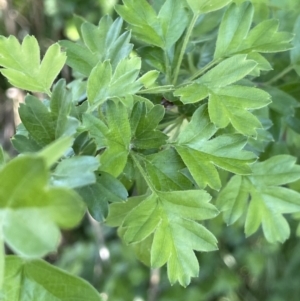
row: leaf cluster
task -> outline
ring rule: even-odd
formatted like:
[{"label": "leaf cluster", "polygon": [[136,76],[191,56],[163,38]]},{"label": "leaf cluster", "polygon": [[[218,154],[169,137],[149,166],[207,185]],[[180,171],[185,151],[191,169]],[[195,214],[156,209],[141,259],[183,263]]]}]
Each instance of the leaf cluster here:
[{"label": "leaf cluster", "polygon": [[[155,1],[153,7],[145,0],[123,0],[123,4],[115,6],[119,17],[115,20],[107,16],[103,17],[97,26],[83,20],[78,25],[80,40],[76,42],[62,41],[49,47],[41,62],[36,38],[27,36],[20,45],[15,37],[0,38],[0,60],[1,72],[13,86],[30,91],[19,110],[21,122],[11,142],[21,155],[7,163],[2,159],[0,198],[0,240],[7,243],[14,252],[24,258],[38,258],[55,250],[60,236],[59,228],[70,228],[78,224],[86,209],[95,220],[118,228],[119,235],[145,264],[157,269],[166,264],[171,285],[178,281],[184,287],[200,272],[195,251],[210,252],[218,249],[217,240],[207,220],[213,223],[221,210],[224,222],[230,225],[238,221],[244,225],[246,237],[254,234],[262,227],[264,237],[270,242],[284,242],[290,235],[289,223],[283,214],[300,213],[300,193],[290,185],[300,179],[300,168],[289,146],[296,141],[300,132],[298,97],[290,86],[274,85],[293,69],[299,73],[299,19],[295,20],[295,39],[292,33],[279,30],[279,22],[273,18],[256,21],[252,2],[233,3],[229,0],[208,1],[178,0]],[[0,260],[7,266],[0,274],[6,301],[21,290],[19,281],[11,277],[15,270],[28,276],[35,294],[43,292],[36,284],[36,278],[42,268],[53,277],[66,281],[71,289],[79,281],[38,261],[24,262],[18,257],[4,257],[3,251]],[[269,73],[277,56],[283,56],[289,52],[290,68],[270,78]],[[204,28],[203,36],[197,36],[202,20],[218,13],[223,15],[220,25]],[[73,70],[74,81],[67,84],[63,78],[52,84],[65,63]],[[90,292],[90,300],[98,300],[92,289],[81,283],[79,287]],[[63,301],[74,297],[67,294],[57,298]],[[44,93],[41,101],[33,92]],[[56,281],[54,287],[59,290],[60,283]],[[287,143],[283,153],[283,143]],[[124,30],[123,19],[127,24]]]}]

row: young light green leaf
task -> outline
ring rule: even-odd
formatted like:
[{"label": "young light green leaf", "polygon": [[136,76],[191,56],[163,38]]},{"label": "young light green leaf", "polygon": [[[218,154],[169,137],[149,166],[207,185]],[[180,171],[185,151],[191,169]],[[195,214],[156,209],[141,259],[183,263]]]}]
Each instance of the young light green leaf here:
[{"label": "young light green leaf", "polygon": [[41,260],[34,260],[27,261],[16,256],[6,256],[5,261],[5,278],[3,290],[3,297],[1,300],[5,301],[38,300],[42,298],[43,301],[64,301],[73,300],[100,301],[102,300],[99,294],[89,283],[82,279],[67,273]]},{"label": "young light green leaf", "polygon": [[109,61],[105,61],[104,63],[99,63],[92,71],[90,76],[88,80],[87,89],[88,100],[91,106],[91,110],[94,109],[109,98],[118,97],[124,97],[128,95],[132,95],[139,91],[143,85],[137,78],[139,74],[141,66],[141,62],[139,58],[135,57],[130,59],[121,60],[115,70],[113,74],[112,67]]},{"label": "young light green leaf", "polygon": [[[253,165],[253,174],[244,177],[234,176],[220,193],[217,200],[217,205],[224,214],[224,218],[227,224],[232,224],[237,220],[246,212],[245,233],[248,236],[256,232],[261,224],[266,239],[270,242],[283,242],[288,238],[290,232],[288,223],[282,214],[300,212],[300,193],[287,188],[277,186],[284,185],[300,179],[300,166],[295,164],[296,159],[288,155],[279,155]],[[250,195],[250,206],[247,205]]]},{"label": "young light green leaf", "polygon": [[233,53],[237,52],[238,49],[243,40],[248,34],[252,21],[254,12],[253,5],[249,2],[245,2],[240,5],[233,3],[229,6],[224,15],[221,23],[219,29],[215,52],[214,55],[214,59],[217,59],[228,56]]},{"label": "young light green leaf", "polygon": [[54,44],[49,47],[41,63],[40,60],[40,50],[36,38],[27,35],[24,39],[21,45],[15,37],[11,36],[7,38],[0,36],[0,66],[5,67],[0,71],[9,80],[12,85],[25,90],[36,92],[42,92],[51,95],[50,89],[52,84],[64,65],[66,60],[66,54],[60,52],[60,48],[58,44]]},{"label": "young light green leaf", "polygon": [[121,230],[123,239],[128,243],[136,243],[144,240],[154,232],[154,237],[151,252],[151,263],[152,267],[159,267],[167,263],[169,280],[173,284],[177,281],[184,286],[188,285],[191,277],[197,277],[199,270],[199,266],[193,250],[200,251],[212,251],[217,249],[216,242],[216,238],[204,227],[195,221],[209,219],[215,217],[218,213],[215,207],[209,203],[211,197],[205,191],[199,190],[187,190],[185,191],[157,192],[145,197],[143,201],[137,206],[129,211],[123,222]]},{"label": "young light green leaf", "polygon": [[222,8],[231,2],[231,0],[187,0],[187,2],[190,6],[194,13],[197,14],[206,13],[218,10]]},{"label": "young light green leaf", "polygon": [[177,151],[186,165],[195,181],[200,188],[203,188],[207,185],[214,189],[218,190],[222,187],[218,172],[217,167],[230,171],[237,174],[250,174],[251,170],[249,165],[255,161],[255,157],[253,153],[247,152],[242,150],[248,140],[240,135],[222,135],[215,138],[211,139],[217,130],[209,119],[206,104],[195,111],[191,121],[185,129],[181,132],[176,141],[175,147]]},{"label": "young light green leaf", "polygon": [[120,102],[108,101],[106,107],[106,124],[96,117],[90,114],[83,114],[83,124],[86,130],[90,132],[91,137],[95,139],[98,149],[106,148],[105,149],[104,153],[100,156],[101,170],[107,172],[116,177],[120,175],[126,165],[131,139],[131,133],[127,110],[125,106]]},{"label": "young light green leaf", "polygon": [[61,41],[60,45],[66,48],[67,56],[67,64],[74,69],[88,77],[92,70],[99,62],[103,62],[106,60],[110,60],[113,70],[120,61],[128,57],[132,49],[133,45],[129,43],[131,37],[130,32],[125,32],[121,35],[122,24],[123,22],[121,18],[117,18],[114,22],[111,17],[107,15],[101,18],[98,27],[88,22],[84,22],[81,26],[81,33],[84,44],[82,43],[75,43],[68,41]]},{"label": "young light green leaf", "polygon": [[17,253],[27,257],[38,257],[46,255],[47,253],[55,250],[59,241],[59,227],[66,228],[74,227],[80,220],[84,213],[84,206],[81,200],[77,194],[70,190],[62,188],[51,188],[47,186],[49,174],[45,162],[42,158],[35,156],[27,156],[25,155],[12,160],[1,170],[0,175],[1,184],[0,191],[0,199],[1,207],[0,214],[2,222],[2,232],[6,243]]},{"label": "young light green leaf", "polygon": [[152,71],[149,71],[145,74],[139,79],[142,84],[143,84],[145,88],[149,88],[149,87],[153,86],[153,85],[157,79],[159,75],[159,71],[154,70],[150,70]]},{"label": "young light green leaf", "polygon": [[91,185],[79,188],[76,190],[80,195],[86,203],[90,213],[94,219],[100,222],[104,221],[108,214],[108,203],[115,203],[122,202],[126,201],[128,195],[127,191],[120,181],[115,178],[109,174],[102,171],[96,172],[96,183]]}]

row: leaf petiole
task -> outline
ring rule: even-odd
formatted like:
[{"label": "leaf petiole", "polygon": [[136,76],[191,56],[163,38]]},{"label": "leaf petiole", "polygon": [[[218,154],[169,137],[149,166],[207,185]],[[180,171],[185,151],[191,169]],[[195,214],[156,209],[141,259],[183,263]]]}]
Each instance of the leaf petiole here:
[{"label": "leaf petiole", "polygon": [[192,19],[185,35],[180,53],[178,59],[175,69],[173,77],[173,82],[172,80],[173,85],[176,85],[180,69],[181,64],[190,38],[192,31],[199,16],[200,15],[195,13]]}]

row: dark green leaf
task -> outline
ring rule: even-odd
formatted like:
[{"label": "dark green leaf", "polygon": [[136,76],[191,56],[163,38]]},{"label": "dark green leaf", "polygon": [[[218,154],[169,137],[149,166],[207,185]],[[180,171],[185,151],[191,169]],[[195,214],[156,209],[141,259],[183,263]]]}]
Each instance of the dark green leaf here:
[{"label": "dark green leaf", "polygon": [[108,202],[113,203],[122,202],[126,201],[128,195],[127,191],[123,185],[119,181],[109,174],[101,171],[102,172],[98,171],[96,175],[97,180],[95,184],[84,187],[77,189],[78,192],[81,196],[87,205],[89,211],[93,218],[100,222],[105,220],[107,216],[108,212]]}]

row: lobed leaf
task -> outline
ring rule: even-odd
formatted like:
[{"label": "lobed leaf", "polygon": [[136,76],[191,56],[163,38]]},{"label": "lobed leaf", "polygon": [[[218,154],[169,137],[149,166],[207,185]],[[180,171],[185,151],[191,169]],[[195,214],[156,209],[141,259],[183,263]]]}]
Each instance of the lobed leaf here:
[{"label": "lobed leaf", "polygon": [[108,59],[114,70],[120,61],[128,57],[133,47],[133,45],[129,43],[131,36],[130,32],[125,32],[121,35],[121,31],[123,22],[121,18],[117,18],[114,22],[109,15],[102,17],[97,27],[89,22],[84,22],[82,23],[80,32],[82,37],[83,43],[75,43],[68,41],[60,41],[60,45],[66,49],[67,57],[67,64],[75,70],[81,73],[85,76],[89,76],[92,70],[100,61],[102,63]]},{"label": "lobed leaf", "polygon": [[105,148],[104,153],[100,156],[101,170],[107,172],[116,177],[122,172],[126,164],[130,146],[131,134],[130,126],[126,107],[120,102],[116,103],[113,101],[108,101],[106,108],[106,124],[98,118],[92,115],[87,113],[83,115],[83,124],[85,129],[89,131],[91,136],[95,139],[98,149]]},{"label": "lobed leaf", "polygon": [[[37,98],[28,94],[25,99],[25,104],[21,104],[19,110],[20,117],[25,128],[30,136],[26,141],[24,137],[22,141],[17,137],[14,139],[18,139],[18,143],[26,145],[32,145],[33,150],[38,147],[44,147],[60,137],[69,136],[73,135],[79,125],[79,121],[73,117],[69,116],[71,110],[72,102],[71,95],[67,90],[65,81],[60,79],[53,89],[53,93],[50,100],[50,110]],[[34,141],[29,140],[33,138]]]},{"label": "lobed leaf", "polygon": [[35,37],[29,36],[27,35],[20,46],[19,41],[13,36],[6,38],[2,36],[0,38],[0,66],[4,67],[1,72],[9,81],[14,86],[26,90],[34,92],[42,92],[51,95],[50,89],[55,79],[63,67],[66,61],[66,54],[60,52],[60,48],[58,44],[54,44],[49,47],[41,63],[40,60],[40,51],[39,46]]},{"label": "lobed leaf", "polygon": [[233,3],[228,7],[224,15],[221,23],[219,29],[215,52],[214,53],[214,59],[216,59],[228,56],[233,53],[237,52],[244,38],[246,38],[250,29],[252,22],[254,12],[253,5],[249,2],[245,2],[240,5]]},{"label": "lobed leaf", "polygon": [[188,15],[185,9],[185,5],[184,1],[176,0],[169,0],[165,1],[157,15],[155,11],[147,1],[141,0],[137,2],[132,0],[123,0],[123,5],[117,5],[116,8],[117,13],[128,23],[129,23],[133,33],[136,38],[148,44],[157,46],[164,49],[170,49],[179,39],[187,26],[188,20]]},{"label": "lobed leaf", "polygon": [[[128,243],[138,243],[146,239],[153,233],[153,242],[151,248],[151,263],[152,267],[159,267],[167,263],[169,280],[173,284],[177,281],[184,286],[188,285],[191,277],[197,277],[199,270],[199,266],[193,250],[202,251],[211,251],[216,250],[216,240],[212,233],[204,227],[196,222],[201,220],[208,219],[215,217],[218,213],[215,207],[209,203],[211,197],[204,191],[196,190],[164,192],[157,191],[148,196],[144,196],[144,199],[140,198],[129,199],[127,206],[127,214],[123,221],[121,228],[123,239]],[[120,213],[124,211],[124,205],[120,205],[116,204],[110,214],[109,220],[114,220],[117,214],[120,218]],[[129,204],[134,201],[134,205]]]},{"label": "lobed leaf", "polygon": [[210,121],[207,112],[207,107],[204,105],[195,111],[195,112],[190,123],[179,135],[175,145],[177,151],[186,165],[195,181],[200,188],[203,188],[207,185],[214,189],[219,190],[221,187],[221,183],[218,172],[217,167],[239,174],[250,174],[251,170],[249,165],[255,161],[255,157],[253,153],[247,152],[242,150],[248,140],[240,135],[222,135],[212,139],[210,138],[218,131]]},{"label": "lobed leaf", "polygon": [[137,78],[139,74],[141,66],[141,62],[139,58],[135,57],[134,58],[121,60],[118,64],[114,72],[113,72],[111,64],[108,60],[101,64],[101,62],[93,69],[89,77],[87,85],[87,90],[88,100],[91,106],[91,110],[97,107],[108,99],[115,97],[124,97],[128,95],[133,95],[140,90],[143,85]]},{"label": "lobed leaf", "polygon": [[[300,212],[300,194],[288,188],[277,186],[294,182],[300,178],[300,166],[295,164],[296,159],[288,155],[279,155],[269,158],[268,160],[254,164],[253,169],[253,174],[246,176],[234,176],[228,183],[220,193],[217,199],[217,205],[224,213],[223,217],[227,224],[231,224],[238,220],[246,212],[245,231],[246,235],[248,236],[256,232],[261,224],[266,239],[270,242],[283,242],[289,237],[290,229],[286,220],[282,214]],[[247,204],[250,199],[250,205]]]}]

